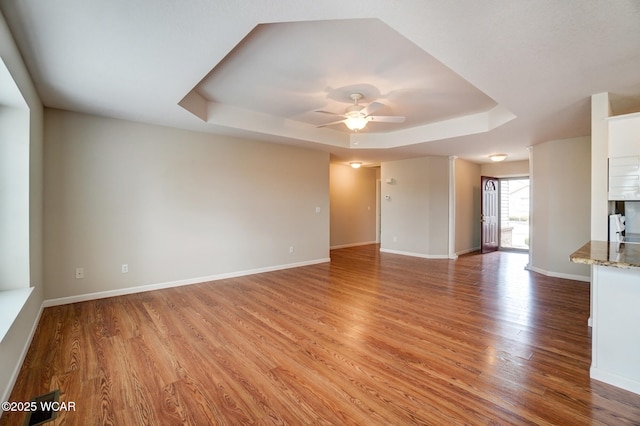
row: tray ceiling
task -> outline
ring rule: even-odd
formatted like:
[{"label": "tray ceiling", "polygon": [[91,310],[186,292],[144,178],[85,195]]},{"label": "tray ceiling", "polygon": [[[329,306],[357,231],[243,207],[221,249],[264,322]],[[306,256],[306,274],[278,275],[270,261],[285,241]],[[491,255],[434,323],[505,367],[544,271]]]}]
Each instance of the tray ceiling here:
[{"label": "tray ceiling", "polygon": [[[374,162],[429,155],[455,155],[474,162],[485,162],[490,153],[507,152],[511,160],[527,159],[527,147],[544,141],[590,135],[590,95],[610,91],[614,114],[640,110],[640,3],[634,0],[604,2],[596,0],[564,1],[407,2],[382,0],[264,1],[249,8],[241,2],[216,1],[179,3],[169,0],[88,2],[73,0],[3,0],[0,6],[45,106],[167,126],[326,150],[339,160]],[[406,123],[373,123],[355,137],[341,125],[315,128],[327,118],[314,110],[344,111],[352,92],[363,93],[365,103],[376,101],[386,105],[379,113],[407,116]]]}]

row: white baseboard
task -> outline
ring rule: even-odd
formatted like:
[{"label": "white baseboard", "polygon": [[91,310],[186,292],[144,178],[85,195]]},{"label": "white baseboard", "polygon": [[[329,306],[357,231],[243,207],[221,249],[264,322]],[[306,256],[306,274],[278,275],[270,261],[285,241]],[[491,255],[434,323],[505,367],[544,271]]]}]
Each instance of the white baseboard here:
[{"label": "white baseboard", "polygon": [[590,372],[590,377],[600,381],[626,390],[640,395],[640,382],[628,378],[622,377],[616,374],[606,371],[597,368],[591,367]]},{"label": "white baseboard", "polygon": [[222,274],[192,278],[162,283],[151,284],[111,290],[45,300],[42,307],[48,307],[80,302],[118,296],[169,288],[195,284],[206,282],[238,277],[273,271],[312,265],[322,263],[330,262],[330,258],[323,258],[309,261],[288,264]]},{"label": "white baseboard", "polygon": [[376,244],[378,243],[375,241],[370,241],[368,242],[364,242],[347,244],[332,246],[330,248],[331,250],[336,249],[346,248],[360,246]]},{"label": "white baseboard", "polygon": [[528,265],[524,269],[552,277],[572,280],[586,282],[590,282],[590,277],[586,276],[570,274],[561,273],[549,271]]},{"label": "white baseboard", "polygon": [[407,256],[423,258],[428,259],[450,259],[450,255],[430,255],[419,253],[417,253],[402,251],[388,249],[380,248],[380,252],[402,255]]}]

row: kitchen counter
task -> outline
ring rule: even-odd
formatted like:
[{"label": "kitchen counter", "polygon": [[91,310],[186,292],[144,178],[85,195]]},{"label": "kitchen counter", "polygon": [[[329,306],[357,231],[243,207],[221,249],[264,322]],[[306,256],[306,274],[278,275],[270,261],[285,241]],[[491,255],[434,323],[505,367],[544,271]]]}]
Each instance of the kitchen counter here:
[{"label": "kitchen counter", "polygon": [[591,296],[592,358],[590,377],[621,388],[640,394],[640,318],[640,244],[596,241],[591,241],[569,256],[572,262],[591,265]]},{"label": "kitchen counter", "polygon": [[640,244],[608,242],[602,241],[590,241],[570,255],[570,260],[575,263],[615,267],[618,268],[640,268]]}]

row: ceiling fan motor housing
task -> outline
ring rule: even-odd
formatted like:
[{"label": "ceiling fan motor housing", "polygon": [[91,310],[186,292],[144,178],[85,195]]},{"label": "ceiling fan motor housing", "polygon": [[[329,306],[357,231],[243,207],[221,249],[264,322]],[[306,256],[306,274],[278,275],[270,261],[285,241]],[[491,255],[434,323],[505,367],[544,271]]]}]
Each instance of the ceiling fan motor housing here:
[{"label": "ceiling fan motor housing", "polygon": [[347,106],[345,113],[345,115],[349,116],[353,116],[353,115],[357,116],[362,114],[361,111],[364,107],[365,106],[357,105],[352,105],[348,107]]},{"label": "ceiling fan motor housing", "polygon": [[345,115],[351,117],[356,117],[361,115],[365,115],[360,113],[364,106],[359,105],[357,102],[363,98],[363,95],[359,93],[355,93],[350,95],[350,97],[354,102],[354,104],[347,107],[345,111]]}]

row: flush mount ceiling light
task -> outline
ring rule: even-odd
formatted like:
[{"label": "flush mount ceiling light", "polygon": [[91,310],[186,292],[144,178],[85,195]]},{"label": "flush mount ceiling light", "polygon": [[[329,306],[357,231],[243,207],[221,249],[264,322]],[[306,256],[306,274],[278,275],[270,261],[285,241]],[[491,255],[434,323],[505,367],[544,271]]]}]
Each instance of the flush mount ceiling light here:
[{"label": "flush mount ceiling light", "polygon": [[350,165],[352,168],[357,169],[361,167],[362,165],[362,163],[360,162],[351,162]]},{"label": "flush mount ceiling light", "polygon": [[507,154],[494,154],[489,156],[490,159],[495,162],[500,162],[506,159],[507,158]]}]

